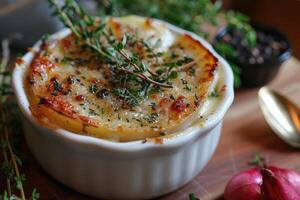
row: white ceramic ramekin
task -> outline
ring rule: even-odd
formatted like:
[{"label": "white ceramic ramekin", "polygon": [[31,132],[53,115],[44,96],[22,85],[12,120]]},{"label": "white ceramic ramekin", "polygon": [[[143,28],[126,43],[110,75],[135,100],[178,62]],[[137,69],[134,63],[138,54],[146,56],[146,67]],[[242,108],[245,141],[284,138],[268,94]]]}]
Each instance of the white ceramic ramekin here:
[{"label": "white ceramic ramekin", "polygon": [[[23,118],[25,135],[29,148],[38,162],[49,174],[60,182],[79,192],[95,197],[109,199],[145,199],[159,196],[175,190],[189,181],[199,173],[207,163],[215,150],[218,143],[223,119],[225,114],[233,100],[233,76],[229,65],[223,58],[219,56],[205,40],[194,34],[181,29],[159,20],[154,21],[158,23],[164,23],[167,27],[176,32],[189,34],[193,37],[198,40],[216,56],[219,60],[219,70],[223,70],[223,76],[222,81],[227,87],[218,106],[213,114],[209,115],[205,127],[193,126],[186,129],[178,136],[165,140],[163,144],[145,143],[138,141],[123,143],[116,143],[92,137],[77,134],[61,129],[55,130],[51,130],[41,126],[33,116],[29,108],[29,102],[24,89],[24,82],[26,75],[26,71],[33,58],[34,54],[30,51],[23,57],[24,63],[15,67],[13,75],[13,84],[15,93]],[[67,34],[70,30],[63,30],[52,36],[55,38],[59,38]],[[38,51],[40,43],[39,41],[33,48]]]}]

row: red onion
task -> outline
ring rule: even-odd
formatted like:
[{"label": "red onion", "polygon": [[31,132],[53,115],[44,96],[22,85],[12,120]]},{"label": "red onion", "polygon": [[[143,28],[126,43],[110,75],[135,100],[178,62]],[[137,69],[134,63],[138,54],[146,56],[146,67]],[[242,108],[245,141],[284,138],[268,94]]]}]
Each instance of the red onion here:
[{"label": "red onion", "polygon": [[285,178],[292,187],[294,187],[300,197],[300,177],[299,173],[296,172],[292,170],[290,170],[279,168],[273,166],[269,166],[268,169],[272,171],[277,176],[281,177],[285,177]]},{"label": "red onion", "polygon": [[227,185],[225,191],[224,195],[226,200],[300,200],[300,174],[294,171],[280,168],[272,166],[265,166],[263,167],[259,167],[253,168],[249,170],[243,171],[233,176]]},{"label": "red onion", "polygon": [[261,200],[262,193],[261,190],[261,186],[263,181],[262,179],[262,175],[260,172],[260,168],[257,167],[237,174],[230,180],[225,190],[225,196],[226,200]]}]

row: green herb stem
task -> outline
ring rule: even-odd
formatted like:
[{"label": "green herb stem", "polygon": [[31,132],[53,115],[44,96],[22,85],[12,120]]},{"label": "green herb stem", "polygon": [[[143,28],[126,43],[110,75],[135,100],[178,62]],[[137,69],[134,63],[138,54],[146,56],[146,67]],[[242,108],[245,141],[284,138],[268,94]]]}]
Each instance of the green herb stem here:
[{"label": "green herb stem", "polygon": [[[4,138],[6,142],[7,147],[9,151],[8,151],[10,155],[11,160],[16,174],[16,177],[20,177],[20,174],[18,166],[16,159],[16,156],[13,150],[10,142],[9,139],[7,126],[4,126]],[[18,188],[20,192],[22,200],[26,200],[25,194],[22,182],[20,180],[20,184],[18,184]],[[6,124],[6,118],[2,108],[0,108],[1,112],[2,123]]]},{"label": "green herb stem", "polygon": [[[146,81],[155,85],[168,88],[172,88],[173,86],[169,84],[166,84],[158,82],[152,79],[151,79],[142,73],[136,73],[126,69],[120,69],[125,72],[136,76]],[[140,70],[138,66],[134,63],[131,60],[126,54],[124,51],[120,50],[118,52],[133,66],[136,70]],[[158,75],[154,72],[153,72],[149,69],[146,70],[153,76],[157,76]]]},{"label": "green herb stem", "polygon": [[[92,16],[87,15],[83,10],[76,2],[72,0],[68,0],[64,1],[65,5],[61,7],[56,0],[49,0],[50,5],[55,7],[55,13],[64,24],[71,29],[72,32],[87,45],[96,52],[100,55],[111,61],[116,62],[116,60],[112,58],[112,56],[107,53],[107,49],[102,49],[106,47],[99,42],[99,36],[105,36],[107,39],[110,35],[103,29],[101,29],[101,35],[97,35],[93,35],[92,32],[88,32],[84,29],[90,27],[95,20]],[[118,41],[114,38],[107,41],[111,44],[110,49],[112,48],[128,62],[128,64],[132,66],[139,72],[140,68],[136,63],[132,62],[132,59],[122,50],[125,44],[121,44],[121,48],[112,41]],[[160,83],[145,75],[140,72],[130,73],[136,76],[151,84],[156,85],[161,87],[172,88],[172,85]],[[153,76],[157,75],[149,69],[146,70]],[[77,24],[73,23],[77,20],[81,22]],[[121,71],[125,71],[128,72],[128,68],[127,70],[122,69]],[[76,19],[75,12],[79,19]],[[71,11],[73,12],[68,12],[68,10]],[[97,38],[94,37],[97,36]]]},{"label": "green herb stem", "polygon": [[192,61],[179,67],[178,66],[178,71],[186,71],[187,70],[196,64],[197,63],[194,59],[194,61]]},{"label": "green herb stem", "polygon": [[148,96],[149,92],[157,90],[161,88],[170,88],[174,87],[168,82],[169,79],[168,74],[158,74],[150,69],[149,65],[144,63],[135,53],[129,49],[127,44],[137,45],[139,42],[149,55],[155,57],[157,62],[152,65],[155,66],[159,66],[157,57],[161,54],[154,54],[154,50],[160,42],[159,39],[152,48],[147,42],[137,39],[135,34],[126,35],[119,41],[112,32],[111,29],[107,30],[105,20],[88,15],[84,11],[75,0],[67,0],[63,1],[63,5],[60,6],[57,0],[49,0],[50,6],[54,8],[54,13],[66,27],[70,28],[74,35],[83,43],[82,47],[88,47],[97,57],[101,58],[103,62],[109,64],[112,71],[116,76],[107,78],[113,87],[113,93],[116,97],[121,99],[132,107],[137,105]]},{"label": "green herb stem", "polygon": [[[0,107],[1,117],[1,123],[3,124],[3,128],[4,134],[2,134],[2,141],[4,141],[6,146],[6,147],[4,147],[3,146],[3,151],[5,162],[5,163],[9,165],[9,161],[8,156],[6,149],[7,146],[8,149],[9,156],[10,158],[12,163],[17,177],[21,177],[20,176],[18,165],[16,161],[16,157],[14,152],[13,151],[11,144],[9,140],[8,131],[6,123],[7,122],[3,106],[2,104],[6,102],[7,96],[5,95],[1,95],[0,103],[1,103]],[[9,39],[5,39],[3,40],[2,41],[2,59],[0,67],[1,72],[7,71],[6,70],[10,56],[9,45]],[[26,200],[24,189],[22,183],[20,183],[18,188],[20,192],[21,198],[22,200]],[[8,193],[10,196],[12,195],[11,184],[9,179],[7,177],[7,181]],[[5,76],[1,76],[1,86],[6,85],[6,78]]]},{"label": "green herb stem", "polygon": [[[9,43],[11,39],[15,39],[17,35],[13,35],[10,38],[2,40],[2,60],[0,66],[0,92],[1,90],[0,101],[0,143],[3,155],[3,163],[1,163],[3,167],[4,172],[3,172],[6,178],[6,183],[7,187],[3,194],[0,195],[0,199],[21,200],[27,200],[25,194],[23,183],[24,179],[24,175],[20,173],[20,169],[21,163],[14,150],[14,144],[10,141],[14,139],[12,138],[8,128],[8,121],[6,117],[6,111],[9,110],[5,107],[9,105],[8,97],[13,93],[9,92],[11,88],[10,82],[11,74],[8,70],[8,63],[10,59]],[[39,194],[37,192],[35,188],[32,193],[31,200],[35,200],[39,198]],[[19,195],[14,194],[15,188],[21,194]]]},{"label": "green herb stem", "polygon": [[[12,194],[11,188],[11,184],[10,179],[7,178],[6,180],[7,184],[7,188],[9,196],[13,195]],[[4,164],[5,163],[7,166],[9,164],[7,152],[3,149]],[[4,137],[2,136],[1,135],[1,140],[4,141]]]}]

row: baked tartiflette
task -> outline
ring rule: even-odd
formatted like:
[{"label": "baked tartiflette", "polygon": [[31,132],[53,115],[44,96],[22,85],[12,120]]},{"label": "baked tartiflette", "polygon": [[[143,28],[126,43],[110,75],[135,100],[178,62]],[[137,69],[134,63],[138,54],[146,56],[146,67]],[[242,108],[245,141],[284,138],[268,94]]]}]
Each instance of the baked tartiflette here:
[{"label": "baked tartiflette", "polygon": [[[106,30],[117,40],[121,42],[126,34],[126,40],[122,43],[125,47],[124,53],[139,60],[147,70],[137,76],[138,72],[133,66],[131,73],[124,70],[125,75],[117,73],[114,69],[121,66],[107,62],[94,54],[89,48],[85,48],[81,41],[73,33],[61,38],[44,39],[39,51],[35,52],[35,56],[29,68],[26,82],[31,111],[42,124],[52,128],[62,128],[73,132],[110,140],[123,142],[156,137],[177,132],[187,127],[199,118],[199,111],[203,107],[214,82],[218,65],[218,61],[214,55],[197,40],[187,34],[181,34],[172,30],[165,24],[159,21],[137,16],[125,16],[127,17],[115,18],[111,17],[106,19]],[[155,83],[145,85],[137,79],[142,79],[146,76],[150,78],[152,73],[157,77],[167,77],[162,86]],[[163,82],[159,79],[155,79],[157,83]],[[135,79],[134,84],[129,81]],[[104,38],[99,38],[100,42]]]}]

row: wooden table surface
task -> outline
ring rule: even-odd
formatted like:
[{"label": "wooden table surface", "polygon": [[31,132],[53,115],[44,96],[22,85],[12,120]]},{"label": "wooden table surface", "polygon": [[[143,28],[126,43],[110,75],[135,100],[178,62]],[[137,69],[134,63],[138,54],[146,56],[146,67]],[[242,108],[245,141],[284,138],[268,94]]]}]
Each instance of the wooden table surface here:
[{"label": "wooden table surface", "polygon": [[[257,153],[263,154],[266,158],[268,163],[282,167],[294,169],[300,171],[300,151],[288,146],[277,137],[270,129],[265,122],[258,106],[256,96],[258,88],[247,89],[236,91],[236,95],[234,103],[227,114],[223,125],[222,134],[217,150],[208,164],[200,174],[186,185],[174,192],[164,196],[158,199],[165,200],[184,200],[188,199],[188,194],[193,192],[203,200],[216,200],[223,199],[222,196],[226,183],[232,175],[241,170],[251,168],[248,164],[249,160]],[[35,161],[24,142],[22,148],[26,155],[27,161],[24,165],[23,170],[27,177],[26,187],[26,191],[31,191],[33,187],[36,187],[40,194],[42,199],[51,200],[91,199],[91,198],[81,195],[67,188],[54,180],[43,171]],[[273,88],[282,93],[289,96],[294,102],[300,106],[300,62],[293,57],[285,63],[276,79],[269,84]],[[0,191],[3,190],[4,185],[0,184]]]}]

